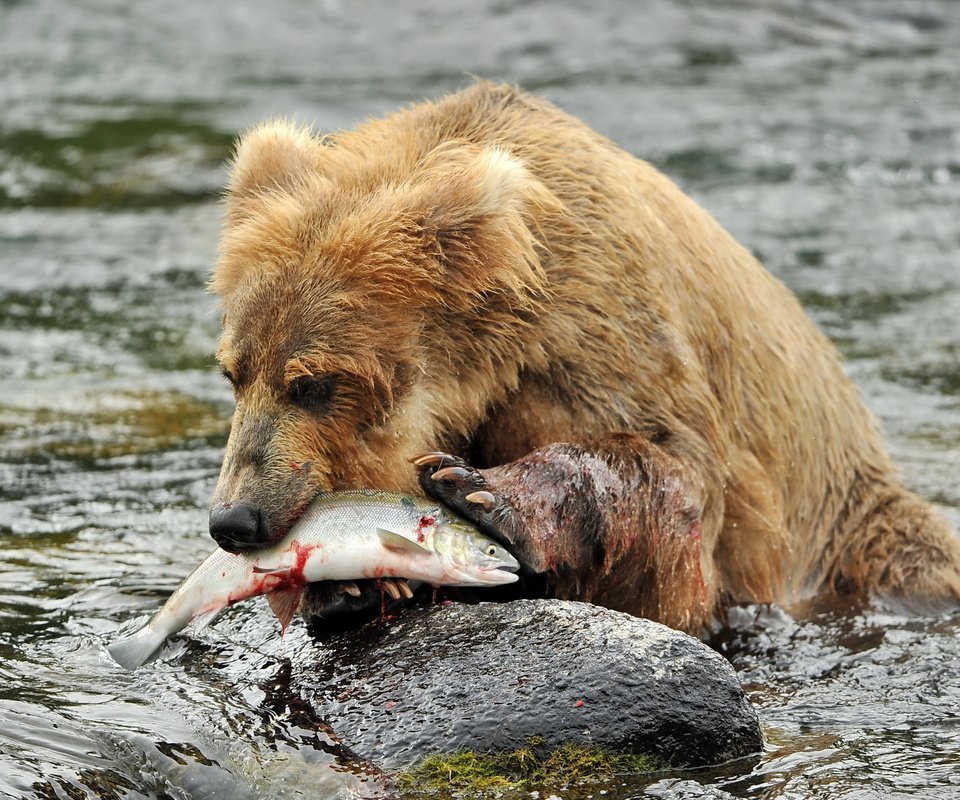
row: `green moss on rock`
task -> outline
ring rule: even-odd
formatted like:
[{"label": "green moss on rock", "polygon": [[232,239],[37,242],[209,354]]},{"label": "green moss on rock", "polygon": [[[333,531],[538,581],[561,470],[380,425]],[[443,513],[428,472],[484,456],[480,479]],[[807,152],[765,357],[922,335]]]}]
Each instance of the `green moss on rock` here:
[{"label": "green moss on rock", "polygon": [[531,738],[525,746],[508,752],[491,754],[461,751],[450,754],[437,754],[429,756],[411,768],[395,776],[395,787],[405,799],[426,796],[437,797],[482,796],[489,793],[502,796],[504,791],[560,790],[574,785],[604,782],[625,774],[635,775],[654,771],[665,766],[655,758],[639,754],[618,753],[587,745],[568,743],[550,750],[537,738]]}]

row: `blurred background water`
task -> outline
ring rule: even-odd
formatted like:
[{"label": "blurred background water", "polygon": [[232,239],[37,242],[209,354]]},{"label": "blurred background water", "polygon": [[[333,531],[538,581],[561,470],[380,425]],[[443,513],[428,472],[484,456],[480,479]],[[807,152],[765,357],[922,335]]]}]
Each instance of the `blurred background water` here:
[{"label": "blurred background water", "polygon": [[[284,115],[330,130],[465,85],[471,73],[538,91],[674,178],[798,293],[815,321],[838,344],[910,485],[931,498],[960,529],[960,105],[960,5],[950,0],[748,0],[619,2],[290,0],[251,2],[0,0],[0,796],[83,798],[328,797],[339,791],[378,792],[337,750],[335,740],[283,689],[285,663],[315,646],[297,625],[281,643],[263,604],[244,604],[146,670],[125,674],[104,655],[101,638],[157,605],[210,548],[205,519],[228,427],[231,396],[211,365],[219,318],[204,286],[216,249],[225,161],[235,134],[266,117]],[[609,797],[960,798],[960,648],[957,617],[908,617],[876,610],[825,609],[798,621],[775,609],[741,609],[715,644],[732,659],[761,714],[768,746],[761,760],[704,772],[628,778],[603,787]],[[565,792],[564,797],[588,797],[599,787]]]}]

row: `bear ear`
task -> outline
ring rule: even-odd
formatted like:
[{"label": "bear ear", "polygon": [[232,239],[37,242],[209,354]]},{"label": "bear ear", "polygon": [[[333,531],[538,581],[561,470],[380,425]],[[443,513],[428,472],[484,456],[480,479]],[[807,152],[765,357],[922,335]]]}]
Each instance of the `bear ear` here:
[{"label": "bear ear", "polygon": [[495,147],[480,148],[468,145],[447,144],[432,151],[423,162],[424,174],[421,179],[428,188],[429,210],[424,219],[425,224],[441,232],[484,217],[508,215],[518,210],[524,199],[525,191],[532,180],[526,169],[518,160],[502,149]]},{"label": "bear ear", "polygon": [[262,124],[243,135],[237,145],[227,191],[228,213],[232,221],[244,217],[247,205],[264,193],[274,191],[291,191],[319,174],[325,144],[308,127],[281,119]]},{"label": "bear ear", "polygon": [[540,258],[545,251],[537,236],[539,224],[546,216],[563,212],[559,201],[516,157],[499,147],[452,142],[437,147],[421,162],[414,202],[419,223],[429,243],[428,250],[437,258],[461,297],[507,292],[526,303],[543,287],[544,278]]}]

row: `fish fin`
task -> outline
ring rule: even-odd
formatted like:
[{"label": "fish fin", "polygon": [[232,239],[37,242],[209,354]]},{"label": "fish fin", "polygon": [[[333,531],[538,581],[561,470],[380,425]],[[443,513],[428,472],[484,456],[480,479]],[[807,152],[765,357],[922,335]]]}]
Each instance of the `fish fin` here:
[{"label": "fish fin", "polygon": [[218,608],[211,611],[205,612],[198,615],[190,622],[190,630],[195,633],[200,631],[207,627],[220,612],[222,609]]},{"label": "fish fin", "polygon": [[281,633],[283,634],[299,608],[304,592],[303,585],[292,585],[266,593],[268,603],[280,622],[281,626]]},{"label": "fish fin", "polygon": [[377,533],[384,547],[391,550],[410,553],[427,553],[431,551],[422,545],[398,533],[379,528]]},{"label": "fish fin", "polygon": [[149,624],[133,634],[122,638],[107,647],[108,652],[117,663],[128,670],[133,670],[150,660],[159,652],[163,645],[166,637],[154,630]]},{"label": "fish fin", "polygon": [[290,572],[290,567],[280,567],[270,568],[258,566],[253,566],[251,571],[257,574],[281,574]]}]

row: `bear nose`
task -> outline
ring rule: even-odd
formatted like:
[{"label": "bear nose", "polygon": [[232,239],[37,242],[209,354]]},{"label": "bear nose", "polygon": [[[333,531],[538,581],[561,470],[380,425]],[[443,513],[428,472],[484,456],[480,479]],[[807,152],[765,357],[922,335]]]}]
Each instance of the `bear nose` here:
[{"label": "bear nose", "polygon": [[225,504],[214,505],[211,509],[209,521],[209,533],[220,547],[231,552],[244,552],[258,549],[267,545],[269,541],[269,527],[260,508],[249,503]]}]

